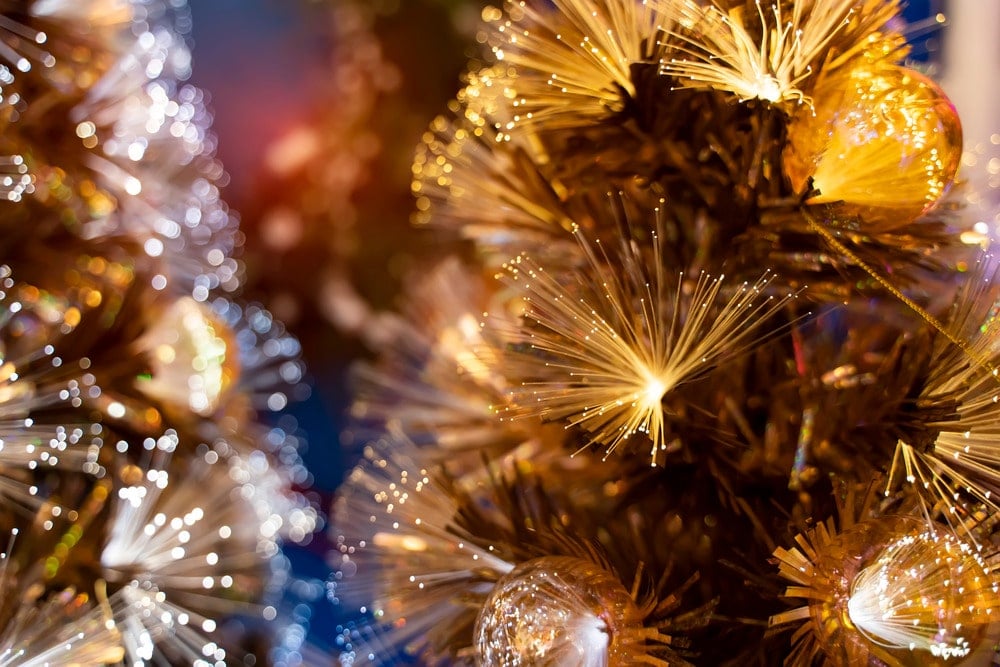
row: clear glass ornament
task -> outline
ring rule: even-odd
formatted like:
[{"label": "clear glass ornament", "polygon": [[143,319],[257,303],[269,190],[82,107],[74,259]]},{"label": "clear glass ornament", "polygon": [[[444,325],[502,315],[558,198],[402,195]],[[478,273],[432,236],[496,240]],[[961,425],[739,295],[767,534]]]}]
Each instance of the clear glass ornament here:
[{"label": "clear glass ornament", "polygon": [[996,616],[998,581],[974,546],[943,530],[937,529],[925,522],[911,517],[884,517],[858,523],[839,534],[816,558],[811,589],[818,593],[809,604],[812,625],[819,644],[833,663],[859,665],[969,665],[988,664],[997,632],[991,625]]},{"label": "clear glass ornament", "polygon": [[631,664],[630,659],[644,654],[641,631],[644,617],[621,581],[611,573],[593,562],[575,557],[545,556],[522,563],[499,580],[482,607],[476,622],[474,634],[479,665],[487,666],[590,667]]}]

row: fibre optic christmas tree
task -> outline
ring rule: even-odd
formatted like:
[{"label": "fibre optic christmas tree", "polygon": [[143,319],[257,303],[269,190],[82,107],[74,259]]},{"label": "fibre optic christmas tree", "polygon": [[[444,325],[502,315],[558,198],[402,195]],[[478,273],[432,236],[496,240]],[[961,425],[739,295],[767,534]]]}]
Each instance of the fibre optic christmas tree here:
[{"label": "fibre optic christmas tree", "polygon": [[404,323],[387,338],[377,362],[358,367],[350,442],[360,445],[364,457],[342,486],[334,508],[331,595],[353,619],[338,636],[344,664],[619,665],[643,664],[972,665],[995,661],[1000,578],[997,574],[1000,407],[997,263],[961,205],[966,195],[956,179],[962,149],[960,119],[939,85],[910,65],[899,2],[889,0],[509,0],[482,12],[483,61],[473,61],[449,113],[432,121],[414,161],[415,221],[454,245],[456,255],[412,277],[403,299]]},{"label": "fibre optic christmas tree", "polygon": [[294,399],[302,374],[297,342],[264,308],[234,301],[243,270],[234,255],[241,241],[236,220],[219,197],[220,169],[202,92],[184,83],[190,72],[189,11],[182,0],[13,0],[0,3],[0,94],[1,152],[0,257],[0,542],[0,663],[7,665],[188,664],[263,664],[267,658],[265,621],[277,617],[286,567],[281,551],[283,540],[306,541],[317,524],[317,513],[298,489],[308,480],[291,434],[260,419]]}]

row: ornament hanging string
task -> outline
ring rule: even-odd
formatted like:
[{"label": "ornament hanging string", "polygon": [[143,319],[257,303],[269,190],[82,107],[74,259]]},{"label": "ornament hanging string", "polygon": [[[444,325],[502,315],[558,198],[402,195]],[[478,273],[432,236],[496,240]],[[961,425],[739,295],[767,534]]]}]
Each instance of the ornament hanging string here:
[{"label": "ornament hanging string", "polygon": [[920,305],[904,294],[876,270],[865,262],[818,221],[804,206],[801,211],[808,226],[817,233],[837,251],[841,253],[871,277],[888,292],[909,308],[932,327],[960,349],[975,363],[985,370],[989,371],[999,385],[998,369],[992,366],[986,357],[974,351],[967,343],[951,332],[935,317]]}]

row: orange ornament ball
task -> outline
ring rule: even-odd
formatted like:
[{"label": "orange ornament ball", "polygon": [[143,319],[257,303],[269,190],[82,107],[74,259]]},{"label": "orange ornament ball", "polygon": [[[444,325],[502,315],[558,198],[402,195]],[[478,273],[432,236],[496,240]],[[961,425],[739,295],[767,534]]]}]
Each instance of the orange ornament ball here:
[{"label": "orange ornament ball", "polygon": [[884,229],[902,226],[929,211],[945,196],[954,182],[962,152],[962,128],[956,109],[938,85],[920,72],[898,65],[867,64],[820,82],[813,96],[814,107],[802,106],[791,119],[783,159],[784,171],[797,193],[808,193],[807,204],[837,204],[846,213]]}]

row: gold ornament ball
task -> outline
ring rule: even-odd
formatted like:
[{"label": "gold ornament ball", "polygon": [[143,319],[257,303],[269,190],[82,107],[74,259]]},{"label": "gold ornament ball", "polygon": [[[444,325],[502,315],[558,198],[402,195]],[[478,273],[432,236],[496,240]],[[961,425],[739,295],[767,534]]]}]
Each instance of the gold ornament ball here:
[{"label": "gold ornament ball", "polygon": [[845,75],[835,75],[820,83],[814,95],[815,107],[802,106],[791,120],[783,159],[785,172],[796,192],[805,193],[811,176],[815,193],[808,198],[809,203],[840,203],[845,212],[887,230],[904,225],[930,210],[945,196],[954,181],[962,154],[962,130],[957,111],[937,84],[915,70],[895,65],[861,65]]},{"label": "gold ornament ball", "polygon": [[561,556],[544,556],[521,563],[499,580],[483,605],[476,622],[474,634],[479,665],[500,667],[573,665],[582,667],[632,664],[631,658],[644,653],[641,637],[642,614],[619,579],[599,565],[585,559]]},{"label": "gold ornament ball", "polygon": [[817,558],[811,588],[824,594],[809,604],[813,628],[821,647],[832,661],[839,664],[925,666],[961,665],[965,667],[989,663],[997,633],[997,579],[979,555],[975,547],[952,534],[913,517],[884,517],[861,522],[839,534]]}]

